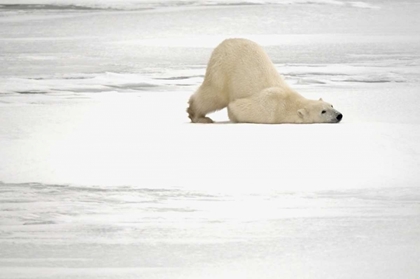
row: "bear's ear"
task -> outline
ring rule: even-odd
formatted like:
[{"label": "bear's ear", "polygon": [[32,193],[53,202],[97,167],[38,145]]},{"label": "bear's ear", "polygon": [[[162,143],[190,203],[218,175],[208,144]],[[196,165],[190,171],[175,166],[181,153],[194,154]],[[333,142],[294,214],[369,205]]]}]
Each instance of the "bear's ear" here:
[{"label": "bear's ear", "polygon": [[307,112],[305,108],[301,109],[300,109],[297,111],[299,116],[302,118],[306,115]]},{"label": "bear's ear", "polygon": [[320,97],[319,101],[323,101],[322,97],[321,99]]}]

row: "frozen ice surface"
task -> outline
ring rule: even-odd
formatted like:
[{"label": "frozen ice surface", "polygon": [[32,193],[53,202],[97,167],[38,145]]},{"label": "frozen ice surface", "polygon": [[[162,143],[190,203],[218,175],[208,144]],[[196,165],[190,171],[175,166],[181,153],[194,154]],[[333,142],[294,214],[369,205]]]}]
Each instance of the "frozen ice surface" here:
[{"label": "frozen ice surface", "polygon": [[[333,278],[401,278],[416,279],[420,273],[420,114],[420,74],[419,4],[415,1],[329,1],[325,0],[249,1],[156,1],[0,0],[0,182],[0,278]],[[219,123],[212,125],[190,125],[185,111],[188,98],[202,81],[207,60],[214,46],[226,37],[247,37],[263,45],[286,80],[307,98],[328,100],[345,115],[341,124],[287,125],[229,124],[225,109],[210,116]]]}]

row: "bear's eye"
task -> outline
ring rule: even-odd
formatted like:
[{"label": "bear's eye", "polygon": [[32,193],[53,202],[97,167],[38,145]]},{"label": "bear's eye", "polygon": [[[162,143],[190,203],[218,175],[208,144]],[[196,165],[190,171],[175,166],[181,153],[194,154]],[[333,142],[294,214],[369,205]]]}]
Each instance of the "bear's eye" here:
[{"label": "bear's eye", "polygon": [[320,113],[325,114],[326,112],[326,110],[324,110]]},{"label": "bear's eye", "polygon": [[333,105],[330,106],[333,108]]}]

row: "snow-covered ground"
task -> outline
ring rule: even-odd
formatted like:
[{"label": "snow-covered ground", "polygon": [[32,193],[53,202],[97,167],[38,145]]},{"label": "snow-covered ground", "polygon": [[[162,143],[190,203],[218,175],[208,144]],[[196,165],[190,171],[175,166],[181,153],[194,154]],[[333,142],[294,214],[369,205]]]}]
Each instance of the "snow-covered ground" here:
[{"label": "snow-covered ground", "polygon": [[[0,0],[0,188],[0,278],[363,278],[418,278],[420,271],[420,75],[420,4],[415,1],[330,1],[324,0],[250,1],[155,1]],[[189,97],[201,82],[212,48],[227,37],[246,37],[263,44],[278,69],[292,86],[308,98],[324,98],[344,114],[340,124],[278,125],[229,124],[225,109],[211,116],[219,122],[211,125],[190,124],[185,111]]]}]

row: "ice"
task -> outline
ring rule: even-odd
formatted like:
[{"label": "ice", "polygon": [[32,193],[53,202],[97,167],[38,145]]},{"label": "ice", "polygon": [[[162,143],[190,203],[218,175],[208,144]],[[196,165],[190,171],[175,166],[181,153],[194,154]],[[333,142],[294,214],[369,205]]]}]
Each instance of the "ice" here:
[{"label": "ice", "polygon": [[168,0],[164,1],[158,0],[105,0],[101,1],[91,0],[64,0],[60,1],[52,0],[16,0],[12,3],[8,0],[1,0],[0,4],[7,4],[3,7],[10,8],[15,8],[16,5],[20,5],[24,9],[28,8],[49,9],[56,9],[60,7],[66,9],[78,9],[82,8],[103,9],[122,9],[126,10],[146,8],[160,8],[186,6],[205,6],[228,5],[253,5],[276,4],[284,5],[297,4],[308,4],[331,5],[343,6],[347,5],[352,7],[370,9],[377,9],[379,6],[372,4],[366,2],[370,1],[352,1],[322,0],[279,0],[275,1],[263,0],[236,0],[214,1]]},{"label": "ice", "polygon": [[[0,0],[0,94],[0,278],[335,278],[417,278],[420,271],[420,176],[419,45],[419,5],[414,1],[235,1],[156,1]],[[256,41],[264,47],[287,82],[307,98],[316,99],[321,97],[344,114],[340,124],[286,125],[230,124],[225,109],[210,115],[217,123],[210,125],[190,124],[186,111],[188,98],[201,83],[212,48],[227,37],[245,37]]]},{"label": "ice", "polygon": [[[322,96],[343,111],[345,119],[339,125],[238,125],[223,123],[228,119],[225,110],[212,116],[222,124],[208,125],[189,125],[184,110],[190,92],[151,92],[123,94],[116,92],[101,93],[97,95],[86,94],[80,99],[71,96],[25,95],[2,107],[1,169],[0,175],[6,183],[1,184],[1,278],[176,278],[245,277],[256,278],[262,275],[267,278],[352,278],[357,275],[369,278],[416,277],[418,272],[419,218],[419,149],[418,96],[416,88],[394,83],[385,91],[373,84],[356,85],[347,92],[342,88],[323,88]],[[320,93],[308,87],[302,93],[315,99]],[[403,87],[406,95],[396,96],[391,93]],[[379,99],[385,100],[380,106],[365,106]],[[157,104],[169,114],[161,114],[152,108]],[[384,106],[388,104],[397,103],[398,107]]]}]

